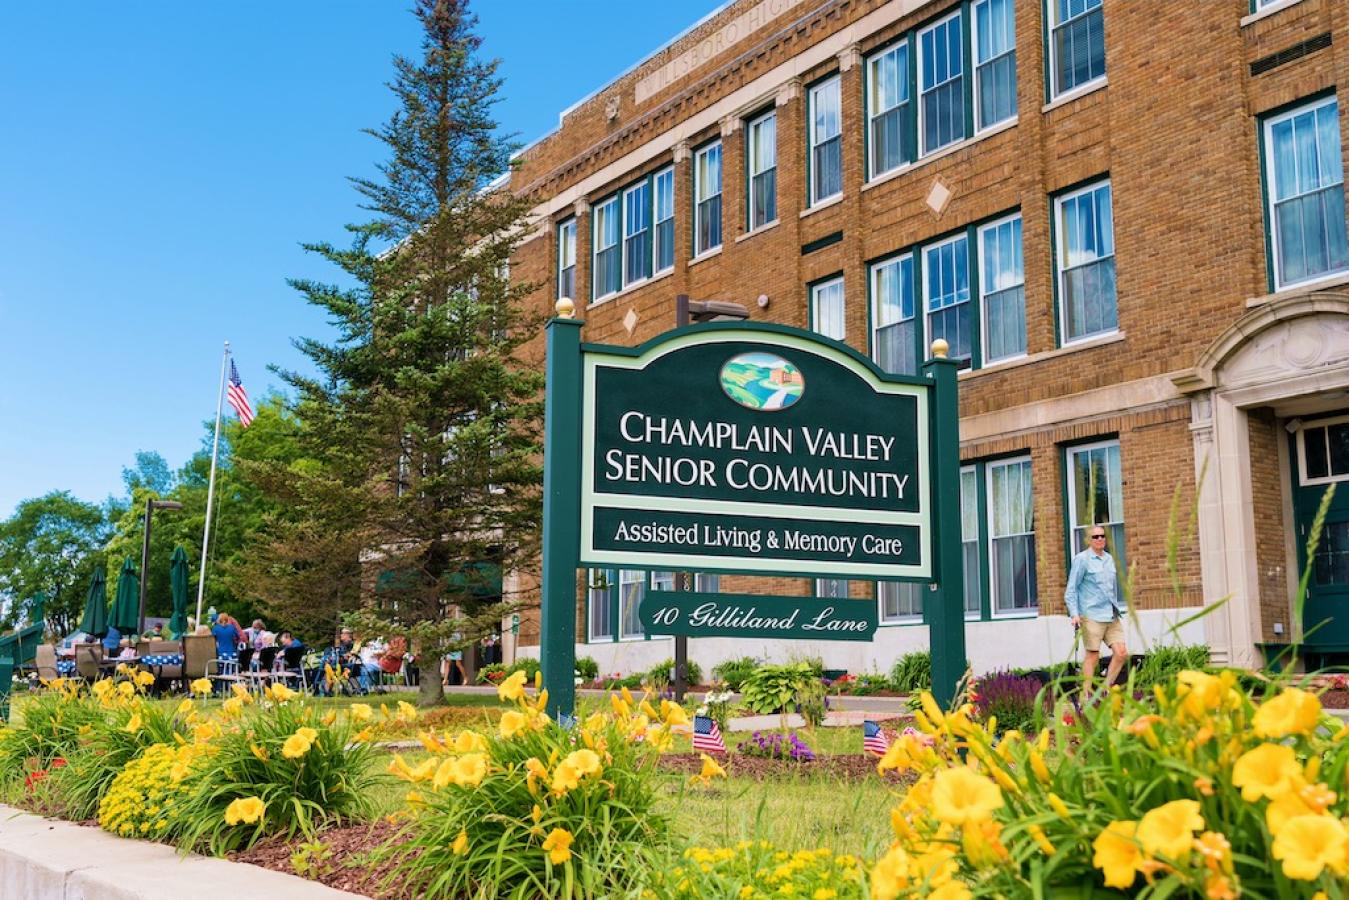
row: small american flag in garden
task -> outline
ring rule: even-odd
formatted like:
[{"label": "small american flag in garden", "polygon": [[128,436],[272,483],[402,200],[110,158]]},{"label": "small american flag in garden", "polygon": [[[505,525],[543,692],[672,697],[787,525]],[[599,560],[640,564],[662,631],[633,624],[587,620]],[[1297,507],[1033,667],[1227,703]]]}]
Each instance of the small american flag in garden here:
[{"label": "small american flag in garden", "polygon": [[889,746],[889,741],[881,727],[875,722],[866,719],[863,724],[864,733],[863,748],[866,753],[883,757]]},{"label": "small american flag in garden", "polygon": [[227,400],[235,411],[242,425],[246,427],[250,424],[254,417],[246,392],[243,386],[233,360],[230,360],[230,372],[227,393]]},{"label": "small american flag in garden", "polygon": [[692,739],[693,750],[699,752],[714,752],[726,754],[727,750],[718,726],[715,720],[706,716],[695,716]]}]

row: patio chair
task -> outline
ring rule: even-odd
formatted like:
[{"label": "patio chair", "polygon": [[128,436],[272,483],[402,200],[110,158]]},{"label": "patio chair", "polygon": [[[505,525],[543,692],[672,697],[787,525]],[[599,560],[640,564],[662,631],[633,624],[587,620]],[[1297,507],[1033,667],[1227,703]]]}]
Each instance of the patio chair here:
[{"label": "patio chair", "polygon": [[252,654],[251,650],[241,651],[241,674],[249,680],[251,688],[260,692],[274,675],[273,669],[278,647],[265,647],[256,651],[256,659],[250,659],[250,664],[245,667],[244,662],[244,653]]},{"label": "patio chair", "polygon": [[281,666],[273,673],[276,677],[289,680],[294,679],[298,680],[301,690],[308,690],[308,685],[304,670],[304,657],[307,650],[301,646],[288,647],[280,650]]},{"label": "patio chair", "polygon": [[104,649],[101,643],[79,643],[74,646],[75,652],[76,670],[79,676],[87,681],[92,682],[98,680],[101,675],[101,666],[104,656]]},{"label": "patio chair", "polygon": [[39,645],[35,650],[34,666],[39,679],[43,681],[52,681],[59,677],[56,665],[56,651],[53,645],[44,643]]},{"label": "patio chair", "polygon": [[187,680],[193,680],[199,678],[206,677],[209,665],[215,656],[215,642],[214,637],[209,635],[184,635],[183,644],[184,663],[182,677]]}]

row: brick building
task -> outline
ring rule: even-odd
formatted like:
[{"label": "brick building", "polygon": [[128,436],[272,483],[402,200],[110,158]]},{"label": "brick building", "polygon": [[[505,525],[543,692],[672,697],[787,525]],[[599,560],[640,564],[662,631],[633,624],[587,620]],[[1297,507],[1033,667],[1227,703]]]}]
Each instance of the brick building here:
[{"label": "brick building", "polygon": [[[937,336],[967,362],[959,380],[968,656],[977,670],[1065,659],[1073,646],[1062,598],[1067,565],[1092,518],[1109,526],[1111,550],[1134,570],[1135,650],[1209,603],[1215,611],[1181,629],[1184,642],[1207,642],[1217,662],[1254,665],[1263,645],[1289,640],[1304,537],[1326,484],[1349,478],[1349,269],[1342,170],[1349,120],[1339,113],[1337,87],[1349,84],[1349,5],[1335,0],[1217,0],[1178,4],[1091,0],[734,0],[566,112],[557,130],[525,149],[511,187],[537,197],[537,225],[520,249],[512,274],[540,285],[539,304],[574,296],[587,340],[634,345],[674,326],[675,295],[740,302],[757,318],[815,330],[848,343],[891,371],[913,372]],[[747,646],[742,640],[694,640],[690,655],[705,666],[731,656],[814,654],[855,671],[886,669],[897,654],[926,646],[922,586],[720,576],[721,590],[842,596],[879,604],[882,625],[873,644]],[[672,655],[671,640],[642,636],[635,606],[647,585],[672,581],[670,573],[594,572],[578,595],[579,649],[609,671],[633,671]],[[1349,494],[1349,490],[1334,500],[1314,569],[1304,625],[1321,651],[1349,650]],[[526,617],[519,650],[537,645],[537,625]]]}]

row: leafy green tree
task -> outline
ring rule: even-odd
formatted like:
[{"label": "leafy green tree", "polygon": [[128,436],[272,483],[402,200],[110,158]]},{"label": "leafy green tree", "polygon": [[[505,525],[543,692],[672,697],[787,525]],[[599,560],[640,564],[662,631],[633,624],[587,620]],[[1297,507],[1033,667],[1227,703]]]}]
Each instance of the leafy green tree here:
[{"label": "leafy green tree", "polygon": [[[523,311],[531,285],[511,284],[506,270],[530,204],[493,180],[508,172],[513,143],[499,134],[490,112],[500,88],[496,61],[482,59],[467,0],[417,0],[413,10],[423,29],[420,58],[395,60],[396,113],[373,134],[389,151],[378,178],[353,180],[374,218],[351,228],[353,246],[307,245],[343,272],[343,285],[296,279],[292,284],[336,326],[337,340],[301,339],[296,345],[315,363],[319,377],[281,373],[296,394],[303,453],[317,464],[309,472],[269,463],[250,467],[251,477],[285,500],[289,516],[273,519],[254,557],[269,569],[254,581],[270,603],[305,602],[350,610],[360,597],[362,608],[352,619],[367,634],[408,634],[424,660],[472,643],[526,597],[493,597],[489,562],[517,572],[536,566],[540,502],[541,379],[538,366],[523,363],[520,351],[542,322]],[[440,700],[440,681],[427,665],[420,700]]]},{"label": "leafy green tree", "polygon": [[0,524],[0,619],[0,630],[7,630],[25,620],[35,594],[44,593],[48,597],[45,613],[50,631],[65,635],[78,624],[90,579],[96,566],[104,562],[103,546],[111,531],[104,508],[77,499],[65,491],[54,491],[43,496],[22,501],[12,516]]}]

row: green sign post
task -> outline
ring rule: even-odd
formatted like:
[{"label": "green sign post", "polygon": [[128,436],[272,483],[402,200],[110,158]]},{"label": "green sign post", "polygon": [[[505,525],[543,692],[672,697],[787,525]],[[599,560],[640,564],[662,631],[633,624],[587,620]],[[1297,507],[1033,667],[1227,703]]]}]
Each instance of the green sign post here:
[{"label": "green sign post", "polygon": [[[963,671],[964,651],[955,362],[935,357],[918,377],[889,375],[847,346],[801,330],[764,323],[706,324],[677,329],[636,348],[581,344],[569,301],[558,301],[561,314],[548,328],[543,577],[543,671],[554,712],[572,711],[577,568],[581,566],[912,581],[934,586],[926,611],[933,629],[934,689],[945,702]],[[648,634],[870,640],[877,626],[875,604],[869,601],[652,591],[638,611]]]}]

